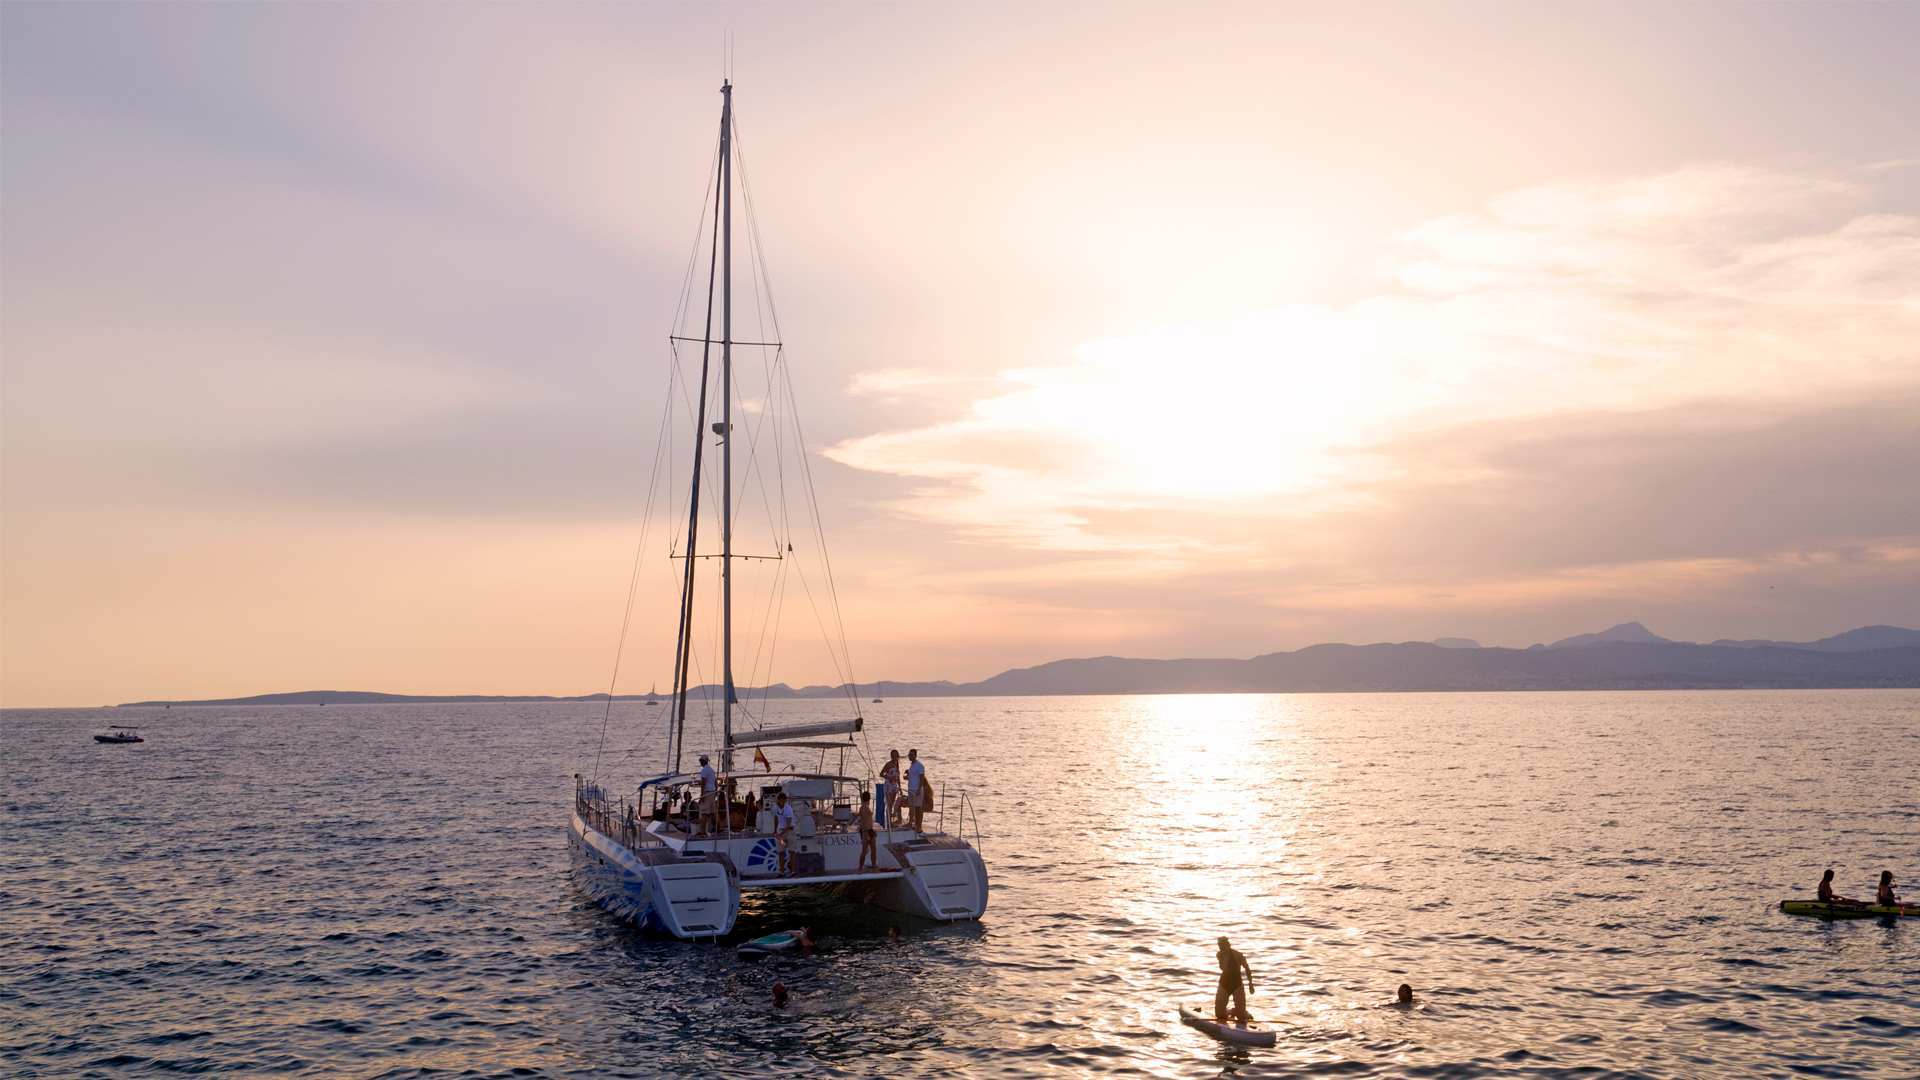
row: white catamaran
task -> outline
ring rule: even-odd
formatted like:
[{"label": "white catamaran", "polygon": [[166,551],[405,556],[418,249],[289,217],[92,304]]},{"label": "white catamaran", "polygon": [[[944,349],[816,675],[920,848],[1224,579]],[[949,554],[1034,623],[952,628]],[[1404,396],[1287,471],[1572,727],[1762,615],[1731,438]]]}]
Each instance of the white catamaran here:
[{"label": "white catamaran", "polygon": [[[734,579],[737,560],[791,561],[795,543],[784,513],[769,513],[775,543],[769,555],[734,552],[735,347],[770,350],[768,399],[783,376],[776,316],[771,340],[737,341],[733,335],[733,173],[738,150],[731,83],[724,84],[716,166],[708,193],[714,195],[710,245],[704,208],[700,228],[708,254],[705,326],[699,336],[670,335],[677,362],[679,344],[699,346],[699,386],[676,386],[692,418],[693,448],[685,530],[676,546],[679,610],[668,723],[666,771],[627,790],[600,774],[606,728],[590,775],[577,774],[568,841],[578,881],[602,907],[642,927],[686,939],[718,937],[732,931],[746,889],[825,888],[889,909],[937,921],[978,920],[988,904],[988,881],[971,802],[965,794],[939,797],[938,814],[920,830],[909,823],[924,816],[887,804],[904,802],[903,784],[874,785],[871,757],[855,738],[864,728],[849,667],[844,687],[852,718],[769,727],[763,724],[771,695],[763,691],[757,712],[739,698],[734,678]],[[720,687],[693,687],[696,569],[703,560],[718,560]],[[720,449],[720,551],[703,554],[698,547],[702,485],[702,452],[710,433]],[[683,772],[690,701],[719,714],[718,745],[698,758],[702,769]],[[872,855],[864,854],[859,817],[862,793],[867,793],[876,825]],[[811,771],[776,770],[775,759],[801,752],[818,765]],[[825,547],[808,481],[812,538]],[[950,809],[961,824],[953,835],[936,827]],[[681,312],[687,310],[697,259],[691,261]],[[708,425],[710,384],[718,396],[718,418]],[[864,764],[862,776],[849,774],[848,753]],[[764,269],[757,266],[753,284],[764,289]],[[712,334],[718,293],[719,337]],[[748,194],[749,242],[755,241]],[[718,376],[709,369],[717,348]]]}]

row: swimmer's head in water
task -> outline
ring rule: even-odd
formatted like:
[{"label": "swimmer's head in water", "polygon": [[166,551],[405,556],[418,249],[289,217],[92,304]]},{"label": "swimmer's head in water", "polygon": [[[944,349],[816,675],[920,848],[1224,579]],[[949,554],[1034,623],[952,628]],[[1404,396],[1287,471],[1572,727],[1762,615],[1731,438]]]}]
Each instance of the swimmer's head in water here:
[{"label": "swimmer's head in water", "polygon": [[1410,985],[1403,983],[1397,988],[1397,1001],[1402,1004],[1410,1004],[1413,1000],[1413,992]]}]

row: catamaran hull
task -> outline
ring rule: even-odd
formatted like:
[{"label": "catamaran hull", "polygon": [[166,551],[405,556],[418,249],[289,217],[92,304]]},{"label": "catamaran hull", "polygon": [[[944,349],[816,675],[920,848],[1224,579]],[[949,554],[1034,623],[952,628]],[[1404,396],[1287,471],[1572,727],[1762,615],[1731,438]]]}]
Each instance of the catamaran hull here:
[{"label": "catamaran hull", "polygon": [[902,877],[879,881],[853,883],[842,888],[848,898],[927,920],[947,922],[980,920],[988,904],[988,876],[984,861],[977,851],[964,843],[935,841],[905,849],[903,863],[908,872]]},{"label": "catamaran hull", "polygon": [[732,931],[739,909],[739,891],[722,861],[683,858],[668,848],[646,848],[637,852],[587,826],[577,813],[570,823],[569,844],[576,880],[599,906],[641,929],[687,939],[720,937]]}]

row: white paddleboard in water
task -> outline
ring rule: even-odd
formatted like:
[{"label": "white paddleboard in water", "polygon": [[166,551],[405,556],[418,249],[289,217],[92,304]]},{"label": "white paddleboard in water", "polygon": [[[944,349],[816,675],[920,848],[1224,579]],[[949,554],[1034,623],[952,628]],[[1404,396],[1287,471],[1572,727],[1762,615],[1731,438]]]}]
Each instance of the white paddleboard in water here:
[{"label": "white paddleboard in water", "polygon": [[1249,1045],[1270,1047],[1275,1045],[1277,1036],[1274,1031],[1247,1027],[1232,1023],[1221,1023],[1181,1006],[1179,1012],[1182,1022],[1221,1040]]}]

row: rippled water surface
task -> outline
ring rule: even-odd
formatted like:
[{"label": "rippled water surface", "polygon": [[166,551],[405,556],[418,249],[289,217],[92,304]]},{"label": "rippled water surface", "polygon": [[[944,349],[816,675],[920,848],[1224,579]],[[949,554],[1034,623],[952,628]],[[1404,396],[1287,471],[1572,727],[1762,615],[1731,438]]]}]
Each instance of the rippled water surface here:
[{"label": "rippled water surface", "polygon": [[[1884,868],[1920,880],[1920,692],[1833,692],[1228,696],[901,700],[867,707],[871,747],[920,747],[937,783],[974,790],[993,884],[987,919],[962,927],[910,924],[889,944],[885,916],[827,901],[749,899],[737,938],[808,920],[826,931],[815,957],[739,962],[729,947],[651,940],[592,907],[570,881],[564,834],[572,772],[591,761],[602,713],[588,704],[8,712],[0,722],[0,1074],[49,1076],[166,1069],[392,1074],[925,1073],[1369,1074],[1920,1075],[1920,920],[1825,923],[1778,914],[1777,900],[1810,890],[1827,864],[1856,895]],[[1227,1049],[1177,1023],[1175,1003],[1210,999],[1213,936],[1226,933],[1251,957],[1255,1011],[1282,1029],[1276,1049]],[[658,710],[619,706],[602,769],[626,787],[657,764]],[[145,724],[147,744],[103,747],[89,737],[109,722]],[[1383,1007],[1402,980],[1420,990],[1415,1010]],[[787,1010],[767,1003],[776,976],[794,990]],[[787,706],[793,720],[831,715],[827,704]]]}]

